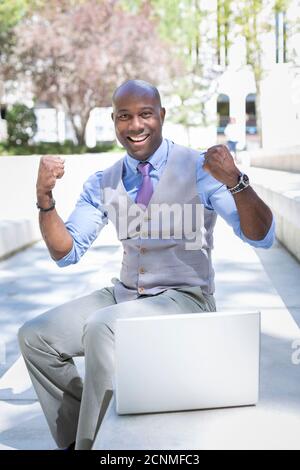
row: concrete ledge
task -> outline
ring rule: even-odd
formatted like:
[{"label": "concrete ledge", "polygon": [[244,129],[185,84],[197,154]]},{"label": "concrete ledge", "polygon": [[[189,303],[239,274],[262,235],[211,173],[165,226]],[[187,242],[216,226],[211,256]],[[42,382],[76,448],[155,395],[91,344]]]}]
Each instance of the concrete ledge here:
[{"label": "concrete ledge", "polygon": [[0,260],[4,259],[10,256],[20,250],[30,245],[39,240],[41,236],[40,236],[36,222],[29,219],[22,219],[20,220],[4,220],[0,221]]},{"label": "concrete ledge", "polygon": [[279,241],[300,261],[300,173],[292,173],[265,169],[251,168],[249,172],[254,188],[262,198],[271,208],[274,214],[276,221],[276,235]]},{"label": "concrete ledge", "polygon": [[288,148],[272,150],[256,150],[252,152],[245,152],[241,153],[241,158],[246,160],[250,160],[251,166],[270,169],[286,171],[295,172],[300,172],[300,147],[291,147],[293,148]]},{"label": "concrete ledge", "polygon": [[292,363],[291,356],[293,351],[291,346],[295,338],[299,337],[299,330],[291,318],[286,308],[275,312],[274,310],[264,311],[262,316],[260,400],[257,406],[253,406],[207,410],[117,416],[114,398],[110,403],[92,450],[137,449],[193,449],[197,450],[218,449],[294,449],[299,448],[299,441],[297,428],[300,424],[299,387],[297,366]]},{"label": "concrete ledge", "polygon": [[261,310],[261,341],[260,398],[257,406],[209,410],[202,410],[117,416],[114,398],[110,403],[94,443],[93,450],[136,449],[155,449],[159,450],[176,449],[188,450],[227,449],[299,449],[300,403],[299,372],[300,364],[293,363],[293,352],[296,360],[300,356],[295,347],[300,344],[300,333],[297,325],[266,274],[256,253],[263,249],[255,251],[232,235],[232,231],[222,220],[218,220],[215,236],[215,251],[214,255],[216,275],[216,292],[217,310]]}]

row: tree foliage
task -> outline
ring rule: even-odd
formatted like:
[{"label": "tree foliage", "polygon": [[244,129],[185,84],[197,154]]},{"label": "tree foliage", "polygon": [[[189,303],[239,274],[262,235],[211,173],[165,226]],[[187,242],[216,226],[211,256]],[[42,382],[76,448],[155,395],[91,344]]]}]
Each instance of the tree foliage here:
[{"label": "tree foliage", "polygon": [[7,111],[6,118],[7,122],[8,142],[13,145],[21,145],[28,144],[29,140],[33,137],[37,130],[37,126],[36,117],[33,109],[29,108],[23,104],[16,103]]},{"label": "tree foliage", "polygon": [[203,0],[123,0],[126,7],[132,11],[139,11],[139,9],[147,7],[150,15],[157,23],[160,36],[168,42],[173,51],[174,57],[178,57],[184,64],[185,72],[179,74],[169,85],[163,87],[165,94],[171,97],[175,95],[177,104],[170,108],[170,116],[173,122],[182,124],[188,131],[188,127],[208,124],[205,105],[209,98],[215,91],[212,85],[219,72],[215,62],[215,50],[214,37],[211,31],[210,16],[212,12],[205,8]]},{"label": "tree foliage", "polygon": [[259,115],[260,84],[263,76],[262,55],[262,35],[274,27],[274,14],[286,11],[291,0],[216,0],[216,11],[205,9],[203,0],[0,0],[0,56],[6,60],[7,54],[1,44],[14,45],[15,32],[18,40],[14,53],[13,71],[23,80],[32,80],[33,92],[38,100],[44,100],[53,106],[63,109],[68,115],[72,123],[79,143],[83,141],[86,124],[92,107],[109,105],[111,93],[116,86],[128,78],[141,78],[151,81],[160,87],[166,95],[176,95],[178,104],[170,110],[173,120],[187,126],[206,124],[205,103],[216,90],[212,85],[228,64],[228,49],[237,36],[244,37],[246,46],[245,62],[253,70],[257,91],[258,128]]},{"label": "tree foliage", "polygon": [[0,40],[6,40],[6,34],[11,31],[14,26],[18,23],[25,14],[27,10],[28,6],[28,0],[13,0],[15,1],[7,0],[0,0]]},{"label": "tree foliage", "polygon": [[18,43],[16,50],[17,61],[16,66],[20,76],[30,77],[34,87],[33,91],[37,99],[46,101],[54,107],[59,107],[67,113],[73,125],[78,143],[82,143],[90,112],[94,107],[109,106],[112,92],[117,85],[129,78],[147,79],[155,84],[168,80],[170,73],[176,69],[176,65],[163,42],[157,35],[154,21],[149,19],[146,10],[136,14],[123,10],[116,0],[88,0],[80,2],[70,0],[54,1],[43,5],[17,27]]},{"label": "tree foliage", "polygon": [[4,59],[8,54],[15,43],[14,28],[27,12],[28,4],[28,0],[1,0],[0,3],[0,62],[4,63]]},{"label": "tree foliage", "polygon": [[201,32],[202,19],[206,17],[208,12],[203,8],[201,0],[182,0],[178,1],[170,0],[124,0],[123,4],[132,11],[138,11],[147,8],[150,16],[157,21],[158,29],[161,36],[167,41],[174,46],[177,52],[190,66],[193,70],[200,65],[200,55],[203,36]]}]

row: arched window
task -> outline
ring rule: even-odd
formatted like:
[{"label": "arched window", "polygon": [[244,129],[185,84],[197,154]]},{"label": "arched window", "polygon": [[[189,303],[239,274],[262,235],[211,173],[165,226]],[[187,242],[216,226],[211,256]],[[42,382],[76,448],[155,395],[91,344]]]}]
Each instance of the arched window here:
[{"label": "arched window", "polygon": [[217,133],[220,134],[224,134],[224,130],[226,126],[229,121],[229,99],[228,95],[222,94],[221,93],[218,97],[217,102],[218,126],[217,129]]},{"label": "arched window", "polygon": [[4,120],[5,118],[6,120],[6,106],[4,105],[0,105],[0,118]]},{"label": "arched window", "polygon": [[255,105],[256,98],[256,94],[252,93],[251,93],[246,96],[245,110],[246,114],[246,134],[248,134],[252,135],[257,134],[256,117],[256,103]]}]

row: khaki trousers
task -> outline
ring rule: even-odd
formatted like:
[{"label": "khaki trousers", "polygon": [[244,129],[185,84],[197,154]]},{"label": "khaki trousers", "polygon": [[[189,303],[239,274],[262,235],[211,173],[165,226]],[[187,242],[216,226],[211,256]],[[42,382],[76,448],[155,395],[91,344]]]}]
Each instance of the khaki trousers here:
[{"label": "khaki trousers", "polygon": [[[112,379],[114,368],[114,332],[116,319],[132,317],[213,311],[216,309],[213,296],[204,294],[199,287],[188,287],[180,289],[169,289],[155,296],[143,296],[131,301],[116,303],[113,287],[107,287],[50,310],[24,324],[19,331],[19,344],[35,390],[53,436],[58,446],[63,448],[76,441],[75,450],[90,450],[112,395]],[[72,357],[85,356],[85,377],[83,382],[79,375]]]}]

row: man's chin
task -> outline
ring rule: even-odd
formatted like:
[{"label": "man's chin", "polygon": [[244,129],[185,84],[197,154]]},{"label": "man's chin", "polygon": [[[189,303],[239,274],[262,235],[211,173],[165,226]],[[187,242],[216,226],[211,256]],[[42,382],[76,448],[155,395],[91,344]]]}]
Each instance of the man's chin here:
[{"label": "man's chin", "polygon": [[153,150],[147,146],[137,149],[132,148],[132,146],[126,146],[127,153],[132,157],[138,160],[145,160],[154,153],[155,150]]}]

